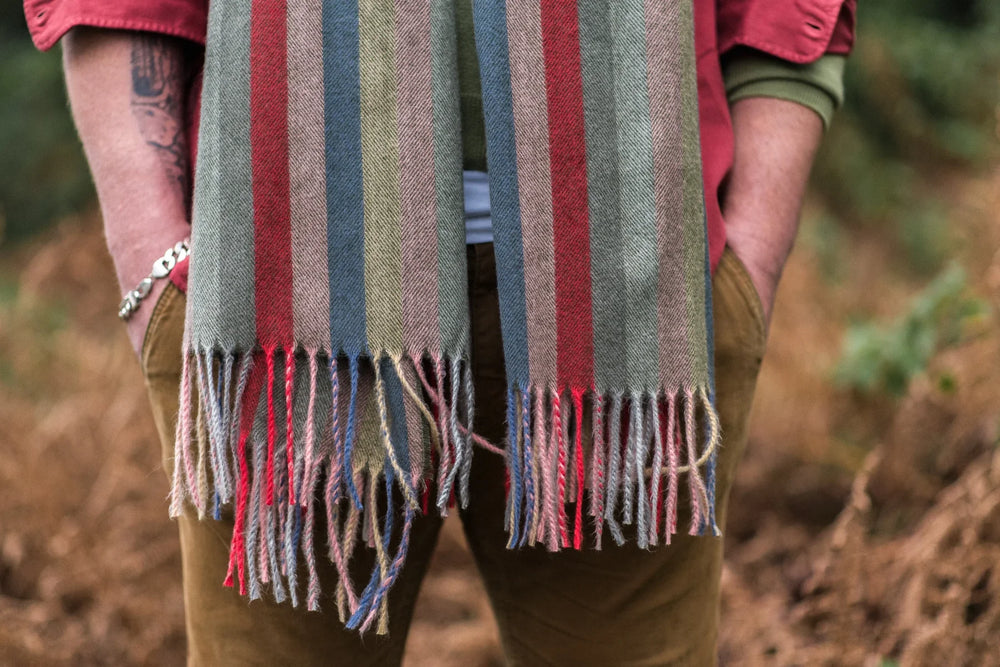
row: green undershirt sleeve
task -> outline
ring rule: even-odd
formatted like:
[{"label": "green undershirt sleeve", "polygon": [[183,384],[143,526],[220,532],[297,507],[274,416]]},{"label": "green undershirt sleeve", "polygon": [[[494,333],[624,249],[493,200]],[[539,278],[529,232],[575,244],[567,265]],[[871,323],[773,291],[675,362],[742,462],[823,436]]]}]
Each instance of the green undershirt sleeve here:
[{"label": "green undershirt sleeve", "polygon": [[722,69],[728,101],[730,105],[739,100],[751,97],[773,97],[798,103],[815,111],[823,121],[824,128],[828,128],[834,113],[844,102],[843,72],[847,56],[834,54],[825,54],[815,61],[807,64],[796,64],[754,49],[739,47],[728,52],[722,59]]}]

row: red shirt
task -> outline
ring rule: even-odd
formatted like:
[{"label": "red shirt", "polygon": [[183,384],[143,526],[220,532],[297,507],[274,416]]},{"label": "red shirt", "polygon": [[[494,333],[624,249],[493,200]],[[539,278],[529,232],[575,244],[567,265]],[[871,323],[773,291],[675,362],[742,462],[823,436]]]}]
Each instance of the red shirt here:
[{"label": "red shirt", "polygon": [[[813,62],[825,53],[848,54],[853,44],[857,0],[694,0],[700,125],[710,260],[713,272],[725,247],[725,227],[720,204],[723,185],[733,159],[733,134],[720,63],[720,55],[737,45],[748,46],[795,63]],[[54,45],[68,29],[76,25],[158,32],[205,44],[208,0],[24,0],[26,19],[36,46],[44,50]],[[192,113],[188,122],[193,165],[196,142],[197,113]],[[200,85],[195,85],[191,93],[195,100],[200,93]],[[198,104],[188,107],[197,112]]]}]

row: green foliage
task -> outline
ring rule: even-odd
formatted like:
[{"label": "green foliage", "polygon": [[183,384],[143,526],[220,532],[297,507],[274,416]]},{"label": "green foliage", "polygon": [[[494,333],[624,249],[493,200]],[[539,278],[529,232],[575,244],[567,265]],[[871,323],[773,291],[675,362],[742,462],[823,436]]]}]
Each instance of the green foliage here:
[{"label": "green foliage", "polygon": [[966,0],[952,4],[909,0],[884,0],[878,3],[860,3],[858,41],[844,80],[849,102],[845,110],[846,121],[859,126],[880,155],[924,161],[931,159],[968,161],[991,157],[996,147],[992,137],[996,123],[996,106],[1000,100],[1000,7],[992,0]]},{"label": "green foliage", "polygon": [[930,200],[922,208],[908,207],[905,217],[898,218],[895,223],[895,231],[899,244],[911,267],[921,275],[931,275],[941,270],[950,252],[952,243],[949,235],[950,229],[947,213],[939,202]]},{"label": "green foliage", "polygon": [[[956,345],[965,340],[972,325],[989,316],[989,307],[986,302],[969,294],[964,271],[960,267],[952,266],[939,275],[919,294],[912,300],[906,313],[887,326],[870,322],[855,324],[846,333],[842,353],[835,372],[837,384],[869,394],[880,394],[898,397],[904,395],[913,377],[925,371],[934,355],[941,350]],[[945,374],[939,381],[939,388],[946,392],[954,392],[954,378]]]},{"label": "green foliage", "polygon": [[815,168],[813,184],[831,210],[844,220],[860,221],[861,231],[900,248],[907,267],[918,275],[928,276],[940,271],[951,246],[946,215],[938,201],[937,184],[942,174],[959,165],[985,166],[1000,153],[997,138],[1000,97],[1000,4],[993,0],[884,0],[859,3],[857,40],[845,73],[846,103],[835,120]]},{"label": "green foliage", "polygon": [[0,178],[0,239],[18,240],[37,232],[56,221],[59,217],[78,209],[93,198],[93,191],[77,137],[68,112],[58,50],[40,54],[32,45],[25,26],[20,3],[3,3],[0,15],[0,103],[0,153],[4,178]]}]

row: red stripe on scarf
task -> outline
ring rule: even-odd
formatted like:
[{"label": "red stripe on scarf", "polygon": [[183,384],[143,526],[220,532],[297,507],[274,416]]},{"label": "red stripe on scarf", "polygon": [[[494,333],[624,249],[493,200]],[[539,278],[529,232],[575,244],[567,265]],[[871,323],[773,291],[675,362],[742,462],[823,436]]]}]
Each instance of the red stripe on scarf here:
[{"label": "red stripe on scarf", "polygon": [[593,341],[589,223],[583,101],[578,19],[576,3],[563,0],[543,0],[541,8],[542,36],[545,65],[549,123],[549,142],[553,203],[553,224],[558,360],[558,381],[560,385],[581,388],[591,387],[593,380]]},{"label": "red stripe on scarf", "polygon": [[253,0],[251,11],[250,88],[250,119],[253,209],[255,234],[255,292],[257,333],[262,345],[280,345],[289,350],[294,346],[292,310],[292,273],[289,176],[288,169],[288,97],[286,31],[286,3],[282,0]]}]

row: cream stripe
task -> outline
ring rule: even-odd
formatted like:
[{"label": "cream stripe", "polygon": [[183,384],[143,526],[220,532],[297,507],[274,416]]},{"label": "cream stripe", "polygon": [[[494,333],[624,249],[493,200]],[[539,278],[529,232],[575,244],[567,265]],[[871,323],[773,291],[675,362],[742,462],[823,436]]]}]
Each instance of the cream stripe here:
[{"label": "cream stripe", "polygon": [[679,3],[645,0],[647,76],[652,135],[654,186],[656,219],[657,252],[659,259],[659,286],[657,294],[659,373],[661,383],[670,382],[672,391],[678,389],[677,381],[690,375],[690,364],[687,358],[689,325],[684,322],[686,313],[685,300],[684,255],[682,226],[685,222],[682,194],[684,170],[681,142],[682,89],[679,68],[681,64],[680,32],[683,28]]},{"label": "cream stripe", "polygon": [[401,251],[398,126],[396,108],[396,92],[394,8],[383,0],[360,0],[359,11],[361,135],[364,202],[365,280],[367,315],[367,334],[370,351],[376,357],[385,352],[396,353],[402,351]]}]

